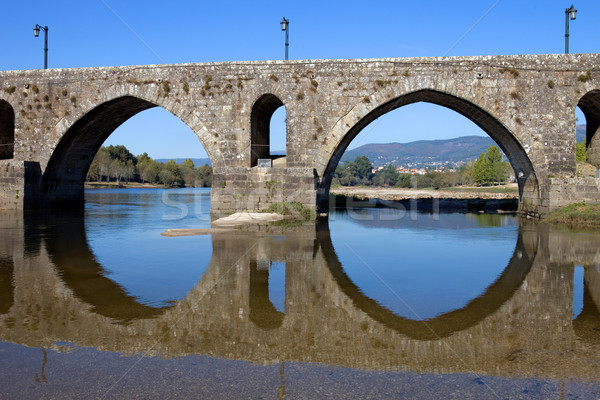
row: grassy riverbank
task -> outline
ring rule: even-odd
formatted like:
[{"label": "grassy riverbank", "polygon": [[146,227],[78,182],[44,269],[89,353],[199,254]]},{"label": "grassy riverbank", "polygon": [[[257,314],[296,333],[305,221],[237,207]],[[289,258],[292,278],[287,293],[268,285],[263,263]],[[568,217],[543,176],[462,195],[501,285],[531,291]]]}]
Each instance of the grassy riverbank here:
[{"label": "grassy riverbank", "polygon": [[587,204],[584,202],[578,202],[554,211],[549,214],[543,221],[552,224],[558,224],[567,225],[571,227],[600,228],[600,204]]}]

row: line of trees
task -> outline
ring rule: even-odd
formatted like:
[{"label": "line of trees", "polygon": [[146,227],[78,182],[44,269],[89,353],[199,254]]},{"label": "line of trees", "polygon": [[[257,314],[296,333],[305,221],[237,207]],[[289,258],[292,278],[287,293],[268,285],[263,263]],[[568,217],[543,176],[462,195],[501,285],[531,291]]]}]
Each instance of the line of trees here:
[{"label": "line of trees", "polygon": [[513,173],[509,163],[502,160],[502,154],[497,146],[490,146],[485,153],[481,153],[476,161],[468,163],[453,171],[439,172],[431,170],[422,175],[413,175],[396,172],[396,166],[390,164],[373,173],[373,165],[366,156],[359,156],[353,161],[347,161],[336,168],[332,184],[345,186],[364,185],[370,185],[409,188],[431,188],[438,189],[444,187],[464,186],[473,184],[482,185],[498,184],[505,183]]},{"label": "line of trees", "polygon": [[145,153],[135,157],[125,146],[120,145],[116,146],[102,146],[93,160],[87,175],[87,180],[91,182],[106,182],[113,181],[118,183],[125,182],[136,182],[158,184],[163,184],[167,186],[177,186],[210,187],[212,183],[213,172],[211,166],[205,165],[196,167],[191,159],[187,159],[180,166],[171,159],[166,163],[160,163],[150,157]]}]

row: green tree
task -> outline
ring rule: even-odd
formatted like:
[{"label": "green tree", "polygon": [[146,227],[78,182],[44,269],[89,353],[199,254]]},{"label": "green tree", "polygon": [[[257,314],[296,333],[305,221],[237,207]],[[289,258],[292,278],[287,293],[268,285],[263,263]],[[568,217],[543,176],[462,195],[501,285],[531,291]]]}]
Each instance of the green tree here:
[{"label": "green tree", "polygon": [[491,166],[489,160],[484,153],[480,153],[479,157],[478,157],[473,166],[472,173],[474,182],[480,185],[492,182]]},{"label": "green tree", "polygon": [[159,180],[164,184],[168,186],[182,186],[184,183],[180,170],[177,164],[173,160],[169,160],[166,164],[163,165],[159,173]]},{"label": "green tree", "polygon": [[102,181],[105,177],[108,182],[110,175],[110,165],[112,160],[108,152],[105,147],[102,147],[96,154],[94,158],[90,167],[90,171],[88,171],[88,176],[91,171],[91,178],[97,178],[97,180]]},{"label": "green tree", "polygon": [[399,174],[395,186],[402,188],[411,188],[413,183],[413,176],[409,174]]},{"label": "green tree", "polygon": [[124,176],[125,174],[126,164],[120,160],[118,159],[112,159],[112,160],[109,166],[109,176],[117,181],[117,184],[119,184],[121,180]]},{"label": "green tree", "polygon": [[189,158],[188,158],[182,163],[183,167],[190,169],[194,169],[195,167],[194,162]]},{"label": "green tree", "polygon": [[369,159],[365,156],[359,156],[353,162],[347,161],[342,165],[337,167],[334,175],[333,184],[340,184],[346,186],[352,186],[358,184],[370,184],[373,176],[372,171],[373,167]]},{"label": "green tree", "polygon": [[586,145],[585,140],[580,143],[576,143],[576,161],[587,162]]},{"label": "green tree", "polygon": [[387,186],[387,185],[391,186],[395,186],[397,182],[400,174],[396,172],[396,167],[392,164],[388,164],[387,166],[380,170],[376,172],[371,180],[373,184],[378,185]]},{"label": "green tree", "polygon": [[480,185],[502,182],[506,181],[506,163],[502,161],[502,154],[497,146],[490,146],[485,153],[481,153],[473,165],[472,174],[474,182]]},{"label": "green tree", "polygon": [[124,163],[131,162],[135,166],[137,163],[137,159],[125,146],[121,145],[115,146],[111,145],[105,148],[109,154],[112,159],[117,159]]},{"label": "green tree", "polygon": [[138,157],[138,162],[137,167],[138,173],[142,181],[143,182],[156,183],[158,180],[158,176],[160,169],[158,162],[148,157],[146,158]]},{"label": "green tree", "polygon": [[136,165],[149,160],[152,160],[147,153],[147,152],[142,153],[144,154],[139,155],[136,157],[137,161]]},{"label": "green tree", "polygon": [[360,156],[355,159],[354,164],[354,174],[358,179],[360,183],[365,184],[369,184],[373,176],[372,169],[373,171],[373,166],[369,159],[365,156]]},{"label": "green tree", "polygon": [[175,186],[177,181],[177,180],[173,173],[169,170],[163,167],[160,171],[158,175],[158,178],[160,182],[167,186]]},{"label": "green tree", "polygon": [[197,173],[202,187],[211,187],[212,185],[213,173],[212,167],[207,164],[205,164],[205,165],[197,167]]}]

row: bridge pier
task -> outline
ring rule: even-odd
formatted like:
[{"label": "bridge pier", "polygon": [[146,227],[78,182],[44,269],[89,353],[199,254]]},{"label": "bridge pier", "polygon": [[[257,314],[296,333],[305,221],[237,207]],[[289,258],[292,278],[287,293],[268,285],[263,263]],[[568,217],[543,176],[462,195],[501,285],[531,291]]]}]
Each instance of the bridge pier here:
[{"label": "bridge pier", "polygon": [[290,167],[280,168],[264,168],[226,167],[214,170],[211,194],[211,214],[217,217],[231,214],[238,211],[264,211],[272,204],[282,202],[299,202],[314,213],[316,209],[316,179],[312,170],[305,168]]}]

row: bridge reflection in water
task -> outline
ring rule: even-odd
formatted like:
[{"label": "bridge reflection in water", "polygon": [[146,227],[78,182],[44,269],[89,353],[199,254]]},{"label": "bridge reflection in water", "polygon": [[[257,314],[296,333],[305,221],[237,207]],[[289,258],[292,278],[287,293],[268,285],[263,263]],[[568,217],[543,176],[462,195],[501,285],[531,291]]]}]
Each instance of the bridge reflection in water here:
[{"label": "bridge reflection in water", "polygon": [[[141,304],[108,277],[87,243],[82,214],[54,219],[29,216],[25,221],[9,215],[3,215],[4,237],[0,250],[0,340],[33,347],[56,348],[57,341],[121,353],[168,357],[202,355],[270,364],[292,361],[317,363],[370,370],[400,370],[421,373],[472,373],[497,376],[580,380],[597,383],[600,354],[600,267],[599,234],[566,232],[526,223],[521,225],[513,254],[503,273],[482,294],[463,307],[424,321],[400,317],[363,294],[360,289],[346,274],[337,256],[326,224],[296,228],[283,235],[258,232],[212,233],[212,259],[204,275],[184,299],[166,307],[153,307]],[[278,310],[269,299],[269,267],[274,262],[285,263],[285,298],[283,310]],[[574,265],[584,265],[584,305],[581,314],[572,321]]]}]

